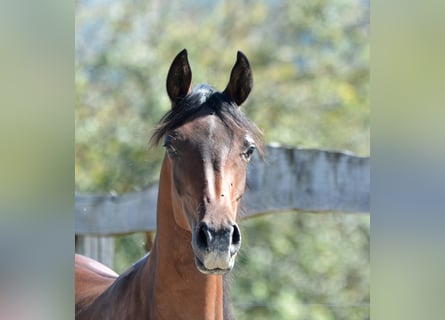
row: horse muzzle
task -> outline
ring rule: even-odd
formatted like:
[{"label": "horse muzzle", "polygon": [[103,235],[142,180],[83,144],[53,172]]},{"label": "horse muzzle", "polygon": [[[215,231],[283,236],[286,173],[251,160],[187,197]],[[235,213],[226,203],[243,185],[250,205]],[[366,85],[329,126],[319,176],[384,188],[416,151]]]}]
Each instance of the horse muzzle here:
[{"label": "horse muzzle", "polygon": [[216,229],[201,221],[195,229],[192,236],[192,246],[195,256],[195,263],[199,271],[205,274],[224,274],[231,271],[234,265],[236,256],[239,250],[241,243],[241,235],[238,227],[236,223]]}]

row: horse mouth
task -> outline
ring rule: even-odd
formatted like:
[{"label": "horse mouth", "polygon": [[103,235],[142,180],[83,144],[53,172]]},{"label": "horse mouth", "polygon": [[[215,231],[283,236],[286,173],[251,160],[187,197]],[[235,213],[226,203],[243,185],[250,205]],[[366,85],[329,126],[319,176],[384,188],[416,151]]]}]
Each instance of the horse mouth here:
[{"label": "horse mouth", "polygon": [[233,267],[234,266],[229,266],[228,268],[224,269],[218,268],[210,269],[206,268],[203,262],[195,255],[195,264],[198,270],[202,273],[208,275],[222,275],[227,273],[231,271]]}]

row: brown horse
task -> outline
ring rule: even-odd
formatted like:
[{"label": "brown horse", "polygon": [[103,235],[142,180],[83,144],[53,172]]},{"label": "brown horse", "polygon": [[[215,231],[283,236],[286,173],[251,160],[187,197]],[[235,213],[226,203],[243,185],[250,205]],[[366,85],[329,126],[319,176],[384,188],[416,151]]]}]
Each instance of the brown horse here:
[{"label": "brown horse", "polygon": [[152,251],[119,276],[106,267],[88,258],[76,255],[76,319],[228,319],[232,317],[226,294],[227,290],[223,276],[233,268],[236,256],[241,244],[241,234],[236,221],[238,204],[244,192],[247,165],[255,148],[261,152],[261,136],[257,127],[246,118],[239,107],[246,99],[251,91],[253,80],[250,65],[244,54],[239,51],[226,88],[222,93],[207,85],[200,85],[192,90],[191,83],[192,75],[185,48],[174,59],[167,75],[167,91],[173,107],[161,120],[152,137],[152,144],[158,144],[163,139],[166,150],[160,176],[157,210],[157,231]]}]

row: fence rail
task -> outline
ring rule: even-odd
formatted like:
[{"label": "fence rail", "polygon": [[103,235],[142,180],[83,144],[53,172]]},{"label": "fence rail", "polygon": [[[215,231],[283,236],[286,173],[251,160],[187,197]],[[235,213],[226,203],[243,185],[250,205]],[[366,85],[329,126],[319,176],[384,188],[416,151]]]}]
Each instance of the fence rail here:
[{"label": "fence rail", "polygon": [[[254,156],[247,172],[247,189],[240,206],[243,210],[242,219],[262,214],[293,210],[312,212],[339,212],[370,213],[369,199],[370,195],[370,157],[359,157],[348,153],[309,149],[297,149],[273,146],[267,146],[266,151],[266,161]],[[117,196],[103,195],[77,194],[75,198],[75,231],[77,236],[76,251],[91,257],[112,268],[113,261],[114,241],[113,236],[141,231],[154,231],[156,227],[156,209],[158,185],[155,184],[144,190]]]},{"label": "fence rail", "polygon": [[[369,199],[370,191],[370,157],[359,157],[348,153],[311,149],[297,149],[273,146],[266,146],[266,161],[261,160],[258,156],[253,158],[247,173],[247,189],[240,206],[243,210],[243,218],[249,217],[261,214],[292,210],[297,210],[309,212],[341,212],[370,213]],[[142,231],[156,230],[156,208],[158,185],[155,184],[142,191],[124,194],[119,196],[78,194],[75,197],[76,224],[75,229],[77,235],[102,236],[116,235]]]}]

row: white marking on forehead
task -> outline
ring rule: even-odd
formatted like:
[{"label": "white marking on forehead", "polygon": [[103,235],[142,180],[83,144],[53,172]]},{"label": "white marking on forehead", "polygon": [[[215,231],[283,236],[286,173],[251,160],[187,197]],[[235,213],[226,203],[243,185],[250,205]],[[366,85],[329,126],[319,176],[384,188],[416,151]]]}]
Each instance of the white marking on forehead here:
[{"label": "white marking on forehead", "polygon": [[[205,178],[207,182],[207,190],[208,194],[212,199],[215,195],[215,173],[213,167],[213,160],[214,162],[212,151],[211,153],[212,146],[210,146],[210,148],[204,157],[205,157],[205,165],[204,169],[205,173]],[[213,116],[209,116],[208,119],[208,129],[207,133],[209,138],[213,136],[214,136],[215,132],[216,124],[215,117]]]},{"label": "white marking on forehead", "polygon": [[214,133],[216,126],[216,121],[215,116],[210,116],[209,119],[209,128],[208,126],[209,135],[210,137],[214,135]]},{"label": "white marking on forehead", "polygon": [[205,174],[205,177],[207,184],[206,190],[210,198],[214,198],[216,194],[215,185],[215,174],[211,163],[206,163],[205,166],[204,170]]}]

